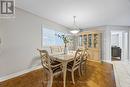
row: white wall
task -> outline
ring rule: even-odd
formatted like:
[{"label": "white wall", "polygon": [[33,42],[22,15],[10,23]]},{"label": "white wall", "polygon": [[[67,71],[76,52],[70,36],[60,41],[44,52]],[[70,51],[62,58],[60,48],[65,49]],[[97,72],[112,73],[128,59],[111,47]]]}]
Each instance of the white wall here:
[{"label": "white wall", "polygon": [[0,19],[0,37],[2,40],[2,44],[0,44],[0,78],[7,75],[14,73],[30,68],[39,64],[40,64],[40,61],[38,57],[37,56],[39,55],[36,49],[39,48],[41,48],[41,26],[42,24],[46,27],[53,29],[60,30],[58,31],[68,32],[69,30],[65,27],[61,25],[55,23],[48,20],[32,14],[23,10],[17,8],[16,11],[16,18],[10,19]]},{"label": "white wall", "polygon": [[119,34],[112,34],[111,40],[112,39],[111,45],[114,46],[118,46],[119,48]]},{"label": "white wall", "polygon": [[128,41],[129,39],[128,44],[128,49],[129,47],[128,51],[129,50],[128,54],[129,52],[128,57],[129,62],[130,60],[130,29],[129,27],[128,37]]},{"label": "white wall", "polygon": [[123,35],[123,61],[128,61],[128,32],[124,32]]},{"label": "white wall", "polygon": [[111,45],[113,46],[117,46],[121,48],[121,50],[123,45],[122,44],[123,40],[122,42],[123,38],[123,32],[119,31],[113,31],[115,32],[111,31],[111,42],[112,40]]},{"label": "white wall", "polygon": [[111,32],[108,28],[107,26],[106,29],[103,34],[104,34],[105,37],[103,37],[104,39],[104,45],[103,43],[104,49],[104,61],[106,61],[110,62],[111,60],[111,50],[110,52],[111,48]]}]

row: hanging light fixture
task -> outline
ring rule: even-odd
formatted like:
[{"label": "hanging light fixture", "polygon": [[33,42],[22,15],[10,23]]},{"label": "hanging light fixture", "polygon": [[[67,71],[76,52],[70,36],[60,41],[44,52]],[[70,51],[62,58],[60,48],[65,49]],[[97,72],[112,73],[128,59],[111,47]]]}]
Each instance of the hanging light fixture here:
[{"label": "hanging light fixture", "polygon": [[76,24],[76,16],[73,16],[74,20],[74,23],[73,24],[75,29],[71,30],[70,32],[74,34],[77,34],[80,30],[78,26]]}]

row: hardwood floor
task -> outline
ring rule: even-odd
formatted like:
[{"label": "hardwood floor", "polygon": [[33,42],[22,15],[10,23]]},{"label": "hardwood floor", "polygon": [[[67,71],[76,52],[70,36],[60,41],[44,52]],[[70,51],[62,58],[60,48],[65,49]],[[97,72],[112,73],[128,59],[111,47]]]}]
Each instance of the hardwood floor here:
[{"label": "hardwood floor", "polygon": [[[67,83],[66,87],[116,87],[114,74],[113,70],[113,66],[111,64],[107,63],[103,63],[103,64],[96,62],[88,61],[87,64],[87,66],[85,67],[83,75],[80,78],[77,72],[76,74],[77,71],[75,71],[75,85],[72,84],[71,77],[71,73],[69,72],[67,72]],[[37,69],[39,70],[36,70],[26,74],[20,76],[6,81],[0,83],[0,87],[46,87],[47,77],[46,79],[45,71],[43,76],[43,70],[41,69]],[[56,76],[53,81],[53,87],[63,87],[63,85],[62,81],[63,81],[62,75],[58,75],[60,76]]]}]

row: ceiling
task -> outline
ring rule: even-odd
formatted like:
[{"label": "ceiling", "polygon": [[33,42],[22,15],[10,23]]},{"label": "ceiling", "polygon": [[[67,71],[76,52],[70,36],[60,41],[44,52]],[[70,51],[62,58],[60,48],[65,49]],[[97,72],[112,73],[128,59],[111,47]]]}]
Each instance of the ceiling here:
[{"label": "ceiling", "polygon": [[90,27],[106,25],[117,25],[130,26],[130,0],[16,0],[16,7],[21,8],[28,11],[32,13],[40,16],[55,22],[65,26],[72,29],[75,28],[71,25],[73,25],[73,16],[76,16],[76,24],[82,29],[84,29]]}]

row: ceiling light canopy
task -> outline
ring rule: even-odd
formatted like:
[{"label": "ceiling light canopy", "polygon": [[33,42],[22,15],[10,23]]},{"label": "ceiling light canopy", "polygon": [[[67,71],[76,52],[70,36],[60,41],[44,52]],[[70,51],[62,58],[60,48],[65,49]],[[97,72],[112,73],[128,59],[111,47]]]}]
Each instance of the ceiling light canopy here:
[{"label": "ceiling light canopy", "polygon": [[73,16],[74,20],[73,26],[74,24],[75,29],[71,30],[70,32],[73,34],[77,34],[80,30],[80,29],[76,24],[76,16]]}]

